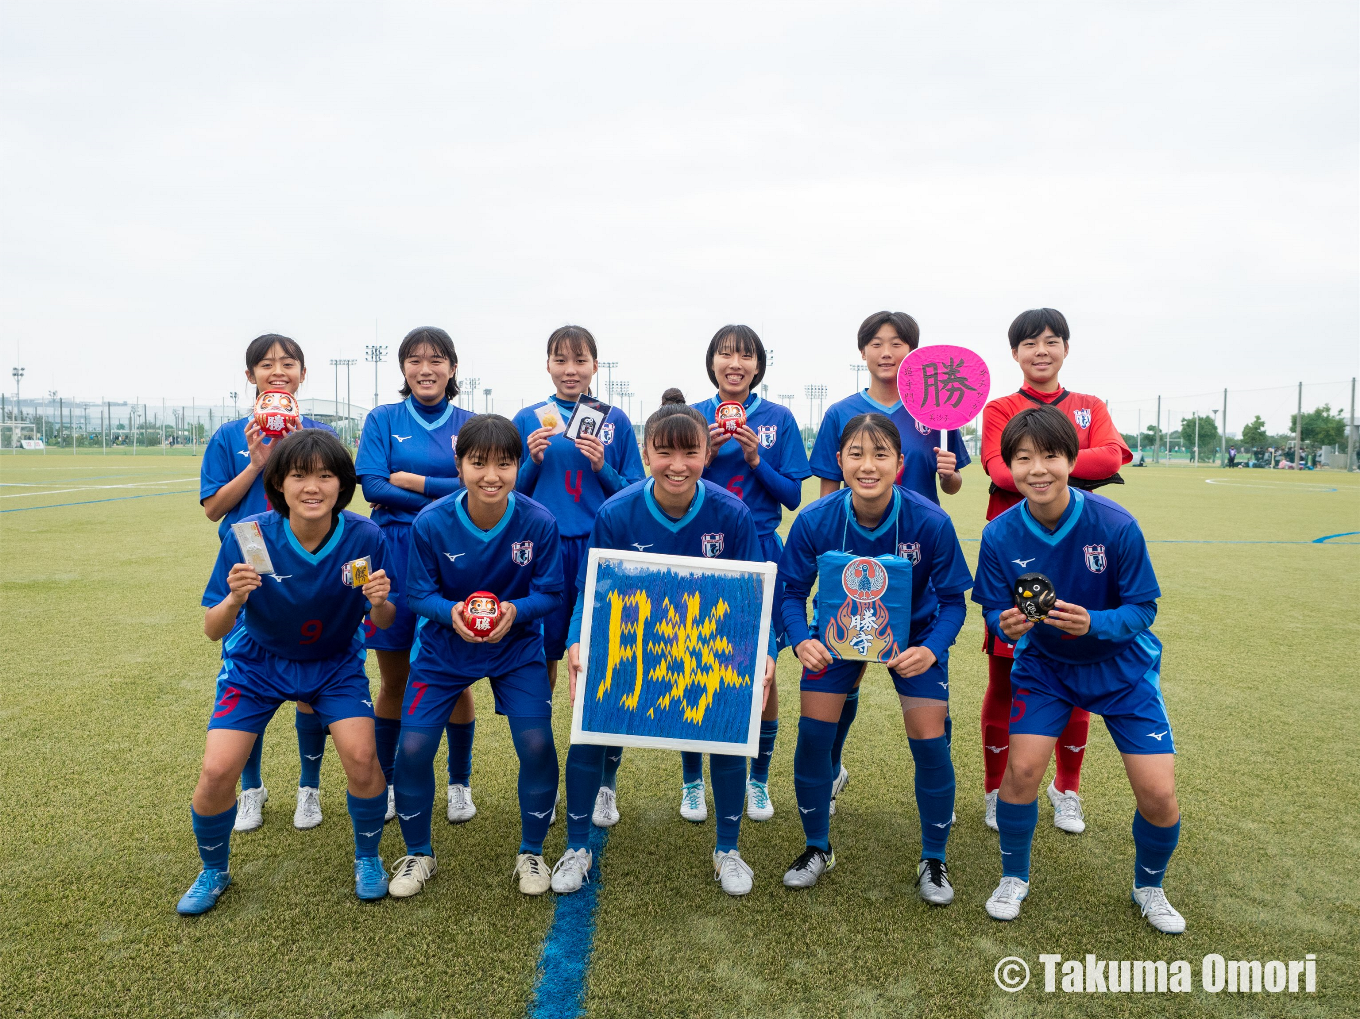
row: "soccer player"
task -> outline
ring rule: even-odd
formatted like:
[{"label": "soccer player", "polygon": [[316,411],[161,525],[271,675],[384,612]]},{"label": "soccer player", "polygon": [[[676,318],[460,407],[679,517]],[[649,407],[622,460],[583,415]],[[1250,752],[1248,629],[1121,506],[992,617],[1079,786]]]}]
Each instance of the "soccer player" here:
[{"label": "soccer player", "polygon": [[915,769],[915,789],[922,835],[922,854],[916,873],[919,895],[930,904],[946,906],[955,898],[945,862],[946,843],[952,826],[955,780],[946,731],[948,708],[948,655],[967,614],[964,594],[973,583],[948,514],[925,497],[892,484],[903,464],[899,431],[887,417],[873,412],[850,419],[843,432],[838,460],[850,491],[832,493],[806,508],[794,522],[780,563],[781,617],[803,669],[801,684],[801,714],[794,763],[795,788],[807,846],[783,877],[786,887],[810,887],[837,862],[829,841],[830,808],[834,776],[832,753],[846,696],[860,681],[864,663],[835,658],[807,622],[806,604],[818,574],[818,557],[831,550],[869,557],[894,556],[911,562],[911,619],[900,650],[886,664],[898,694]]},{"label": "soccer player", "polygon": [[[1020,367],[1025,381],[1018,391],[990,401],[983,410],[981,458],[991,481],[987,520],[991,520],[1022,499],[999,448],[1004,425],[1021,410],[1038,405],[1052,406],[1067,416],[1077,431],[1079,452],[1069,480],[1072,487],[1091,490],[1109,483],[1123,483],[1116,471],[1133,458],[1100,398],[1066,391],[1057,378],[1068,352],[1069,327],[1062,313],[1045,307],[1024,312],[1010,325],[1009,340],[1013,358]],[[1008,747],[1007,730],[1012,710],[1010,673],[1013,649],[1004,637],[987,630],[983,647],[988,656],[988,686],[982,702],[985,823],[996,830],[996,794],[1006,768]],[[1056,773],[1047,790],[1057,828],[1076,835],[1085,830],[1085,823],[1079,793],[1081,768],[1089,729],[1089,713],[1077,707],[1056,746]]]},{"label": "soccer player", "polygon": [[[1161,644],[1150,631],[1160,591],[1138,523],[1124,508],[1100,495],[1071,487],[1067,482],[1079,455],[1078,435],[1070,420],[1054,407],[1036,405],[1012,417],[1001,434],[1001,455],[1024,502],[1002,513],[984,528],[973,600],[981,604],[988,629],[1016,647],[1011,679],[1015,707],[1009,725],[1010,751],[996,806],[1003,875],[985,908],[997,920],[1014,920],[1030,889],[1030,849],[1038,817],[1037,792],[1055,744],[1075,707],[1100,714],[1123,758],[1137,806],[1132,825],[1135,854],[1132,898],[1153,927],[1165,933],[1181,933],[1186,921],[1167,901],[1161,884],[1179,836],[1180,817],[1174,785],[1174,740],[1160,686]],[[1052,609],[1036,624],[1014,605],[1020,577],[1040,572],[1051,581],[1057,598]]]},{"label": "soccer player", "polygon": [[[644,461],[652,477],[615,495],[601,507],[590,536],[588,548],[617,549],[643,548],[653,553],[758,562],[765,560],[751,512],[735,495],[701,477],[708,460],[708,420],[688,405],[679,389],[666,390],[662,406],[647,419],[644,432]],[[568,754],[566,770],[567,849],[552,870],[552,888],[559,893],[577,892],[592,866],[592,855],[588,847],[590,806],[600,785],[605,747],[574,743]],[[747,769],[745,757],[715,754],[709,759],[717,818],[716,846],[712,859],[715,877],[728,895],[746,895],[753,886],[753,871],[737,851]],[[574,703],[580,666],[579,638],[584,609],[584,590],[588,560],[583,554],[577,580],[578,594],[568,639],[570,694]],[[766,691],[771,685],[776,659],[767,654],[763,680]]]},{"label": "soccer player", "polygon": [[[406,603],[422,619],[411,655],[411,671],[405,694],[395,774],[396,810],[408,854],[395,862],[389,891],[395,898],[416,895],[437,870],[431,839],[431,812],[434,795],[433,761],[451,708],[464,691],[481,677],[488,677],[498,714],[506,715],[520,764],[518,785],[522,835],[514,870],[522,893],[539,896],[548,890],[550,876],[541,851],[557,789],[559,771],[551,724],[551,689],[548,683],[540,620],[558,605],[562,588],[560,544],[553,516],[533,499],[515,493],[522,438],[508,418],[485,413],[469,420],[459,432],[458,467],[465,489],[422,510],[412,524]],[[499,600],[499,616],[493,629],[483,637],[469,630],[463,614],[469,595],[488,591]]]},{"label": "soccer player", "polygon": [[[802,481],[811,475],[800,432],[792,413],[784,406],[764,401],[754,392],[765,374],[767,358],[761,338],[747,325],[727,325],[716,331],[704,356],[707,373],[717,392],[715,396],[693,406],[709,421],[709,463],[702,476],[739,497],[753,514],[765,561],[778,562],[784,545],[777,531],[782,522],[782,506],[796,511],[802,499]],[[755,822],[772,819],[774,812],[768,789],[768,775],[779,724],[777,687],[772,680],[762,714],[758,755],[751,763],[746,789],[746,815]],[[682,752],[683,781],[680,813],[687,821],[703,822],[707,817],[701,753]],[[745,425],[730,436],[716,424],[717,406],[724,402],[739,402],[745,409]],[[782,627],[775,623],[779,639],[774,655],[785,646]]]},{"label": "soccer player", "polygon": [[[522,458],[517,490],[545,506],[556,520],[561,537],[564,595],[561,604],[543,620],[549,684],[555,687],[576,595],[576,578],[595,516],[605,500],[645,476],[632,424],[621,409],[612,406],[597,433],[570,440],[561,434],[582,394],[588,394],[599,367],[596,340],[586,328],[570,325],[554,330],[547,342],[547,369],[555,389],[550,399],[521,410],[513,420],[523,439]],[[604,828],[618,822],[616,779],[623,749],[615,747],[606,752],[604,774],[592,814],[593,823]]]},{"label": "soccer player", "polygon": [[[396,608],[396,620],[388,629],[369,638],[379,665],[380,689],[375,706],[378,755],[388,786],[389,803],[386,820],[395,817],[394,771],[402,706],[417,619],[404,599],[405,569],[409,556],[411,524],[417,514],[434,501],[461,489],[455,454],[459,429],[474,415],[451,402],[460,393],[456,377],[458,360],[453,341],[443,329],[421,326],[409,332],[401,343],[397,358],[403,375],[402,401],[374,408],[364,424],[355,466],[374,521],[383,528],[392,561],[401,565],[391,600]],[[471,754],[475,728],[475,711],[470,689],[454,703],[446,728],[449,747],[448,763],[447,816],[450,823],[463,824],[477,813],[470,788]]]},{"label": "soccer player", "polygon": [[[217,522],[219,538],[225,541],[232,523],[271,509],[262,476],[275,443],[263,435],[255,421],[253,409],[246,416],[220,425],[208,442],[201,465],[200,502],[208,519]],[[267,333],[252,340],[245,353],[246,379],[257,395],[265,389],[285,390],[295,397],[306,376],[305,359],[301,346],[289,337]],[[294,712],[300,759],[300,775],[294,817],[294,827],[307,830],[322,823],[319,795],[320,770],[325,747],[325,729],[309,705],[299,702]],[[261,776],[262,739],[257,739],[241,774],[242,792],[237,800],[236,832],[255,830],[263,824],[262,808],[269,796]],[[333,430],[326,424],[305,416],[300,418],[300,427]]]},{"label": "soccer player", "polygon": [[[179,914],[197,915],[210,910],[232,881],[228,868],[231,835],[237,812],[234,789],[244,764],[280,703],[299,700],[310,704],[330,732],[348,779],[348,807],[354,829],[356,894],[363,900],[380,899],[386,894],[387,878],[378,853],[386,801],[383,777],[376,758],[369,687],[364,668],[364,616],[380,629],[390,624],[395,612],[387,598],[386,551],[382,530],[365,517],[346,510],[357,484],[349,452],[332,433],[308,428],[277,440],[264,471],[265,492],[273,509],[245,518],[258,524],[275,571],[264,578],[247,562],[234,533],[225,537],[203,599],[207,637],[222,640],[223,667],[219,673],[201,773],[192,799],[191,820],[202,863],[202,872],[177,904]],[[346,567],[367,556],[370,579],[360,587],[345,584]]]},{"label": "soccer player", "polygon": [[[867,317],[859,327],[857,338],[859,351],[869,371],[869,387],[834,404],[824,414],[810,459],[812,473],[819,478],[822,498],[840,488],[843,480],[839,462],[840,440],[848,421],[864,413],[880,413],[890,418],[902,438],[903,465],[896,484],[939,504],[938,488],[950,496],[962,489],[961,469],[972,462],[957,428],[949,433],[948,453],[939,446],[940,432],[916,421],[901,403],[897,387],[899,364],[919,345],[920,329],[914,318],[904,312],[881,311]],[[858,708],[858,685],[847,695],[833,748],[834,782],[830,812],[834,816],[837,797],[849,782],[849,771],[842,763],[842,749]],[[947,739],[952,734],[947,722]]]}]

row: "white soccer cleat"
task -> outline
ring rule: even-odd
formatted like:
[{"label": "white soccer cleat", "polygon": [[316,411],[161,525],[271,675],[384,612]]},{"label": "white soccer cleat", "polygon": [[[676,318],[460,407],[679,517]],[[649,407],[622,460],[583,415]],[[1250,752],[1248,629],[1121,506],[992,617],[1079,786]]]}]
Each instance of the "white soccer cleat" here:
[{"label": "white soccer cleat", "polygon": [[947,868],[944,861],[933,858],[923,858],[918,865],[917,878],[918,890],[921,898],[928,903],[937,906],[945,906],[953,902],[954,891],[949,881]]},{"label": "white soccer cleat", "polygon": [[589,849],[572,850],[568,849],[554,866],[551,873],[551,887],[554,892],[560,894],[570,894],[579,890],[583,883],[589,882],[589,874],[592,864],[592,855]]},{"label": "white soccer cleat", "polygon": [[384,819],[384,824],[392,821],[396,815],[395,794],[393,785],[388,785],[387,790],[387,807]]},{"label": "white soccer cleat", "polygon": [[1076,792],[1060,792],[1052,781],[1047,790],[1047,795],[1054,809],[1054,825],[1061,830],[1073,834],[1083,833],[1086,826],[1079,796]]},{"label": "white soccer cleat", "polygon": [[701,781],[691,783],[687,783],[682,786],[682,798],[680,808],[680,814],[683,819],[691,822],[698,823],[706,821],[708,813],[705,797],[705,782]]},{"label": "white soccer cleat", "polygon": [[561,797],[560,789],[555,792],[555,796],[553,806],[548,822],[548,826],[552,827],[555,823],[557,819],[557,807]]},{"label": "white soccer cleat", "polygon": [[257,829],[263,825],[262,809],[263,805],[268,799],[268,792],[265,787],[261,786],[247,790],[243,790],[238,797],[237,804],[237,815],[232,829],[236,832],[245,832]]},{"label": "white soccer cleat", "polygon": [[994,831],[999,831],[998,825],[996,819],[997,801],[999,790],[994,790],[984,794],[984,802],[985,808],[984,819],[985,825]]},{"label": "white soccer cleat", "polygon": [[536,896],[544,894],[551,885],[551,873],[541,854],[521,853],[517,855],[516,862],[512,875],[518,877],[519,889],[523,894]]},{"label": "white soccer cleat", "polygon": [[836,863],[834,851],[830,850],[824,851],[818,847],[808,846],[783,875],[783,885],[790,888],[802,888],[811,887],[816,884],[821,875],[833,869]]},{"label": "white soccer cleat", "polygon": [[748,779],[747,790],[747,805],[746,812],[749,819],[759,822],[770,820],[774,815],[774,809],[768,793],[768,783]]},{"label": "white soccer cleat", "polygon": [[477,809],[473,801],[469,785],[455,784],[449,784],[447,788],[447,818],[450,823],[461,825],[475,816]]},{"label": "white soccer cleat", "polygon": [[419,893],[430,878],[434,876],[437,870],[436,862],[434,856],[416,855],[407,855],[395,861],[392,870],[392,876],[388,888],[388,895],[395,897],[410,897]]},{"label": "white soccer cleat", "polygon": [[305,830],[317,827],[322,823],[323,817],[319,801],[319,789],[315,787],[299,787],[297,791],[297,802],[293,822],[296,829]]},{"label": "white soccer cleat", "polygon": [[620,818],[617,806],[616,791],[606,786],[600,786],[592,815],[592,822],[595,826],[605,828],[617,824]]},{"label": "white soccer cleat", "polygon": [[835,816],[836,812],[836,799],[840,792],[848,785],[849,777],[848,769],[842,764],[838,773],[837,777],[833,780],[831,800],[828,812],[828,816]]},{"label": "white soccer cleat", "polygon": [[719,881],[723,891],[732,896],[741,896],[749,893],[753,885],[753,870],[741,857],[736,849],[724,852],[714,852],[713,856],[714,874],[715,880]]},{"label": "white soccer cleat", "polygon": [[1163,933],[1172,934],[1182,934],[1186,927],[1185,919],[1168,901],[1162,888],[1158,886],[1135,887],[1131,891],[1132,901],[1141,907],[1142,914],[1154,928]]},{"label": "white soccer cleat", "polygon": [[1015,919],[1019,914],[1022,901],[1026,898],[1029,890],[1029,882],[1010,876],[1005,876],[985,904],[986,912],[996,920],[1007,921]]}]

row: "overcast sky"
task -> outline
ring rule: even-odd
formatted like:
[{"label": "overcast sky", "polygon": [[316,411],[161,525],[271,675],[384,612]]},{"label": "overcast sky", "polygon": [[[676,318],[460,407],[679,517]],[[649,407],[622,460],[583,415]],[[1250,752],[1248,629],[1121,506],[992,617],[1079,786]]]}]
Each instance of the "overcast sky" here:
[{"label": "overcast sky", "polygon": [[[332,393],[331,357],[359,357],[375,336],[392,350],[411,326],[439,324],[455,338],[465,374],[480,376],[503,413],[549,392],[542,348],[551,329],[571,321],[588,326],[649,410],[672,383],[694,400],[710,395],[701,353],[718,325],[748,322],[776,352],[770,393],[797,392],[820,381],[837,397],[852,391],[856,325],[878,308],[906,309],[921,322],[924,342],[959,342],[987,355],[1000,389],[1018,384],[1004,332],[1020,309],[1047,304],[1065,311],[1074,331],[1066,384],[1122,403],[1143,397],[1351,378],[1360,359],[1360,81],[1356,3],[789,4],[5,3],[0,13],[3,90],[3,286],[0,321],[4,376],[23,363],[25,394],[214,401],[240,386],[243,346],[261,331],[285,332],[303,343],[312,370],[304,396]],[[355,399],[372,403],[372,365],[355,368]],[[383,366],[383,400],[395,399],[398,371]]]}]

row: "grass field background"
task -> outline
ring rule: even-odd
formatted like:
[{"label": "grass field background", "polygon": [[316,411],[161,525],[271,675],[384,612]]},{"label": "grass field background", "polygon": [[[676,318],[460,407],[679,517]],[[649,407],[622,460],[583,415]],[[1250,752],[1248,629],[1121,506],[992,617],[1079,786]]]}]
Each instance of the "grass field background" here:
[{"label": "grass field background", "polygon": [[[979,614],[973,606],[951,661],[959,820],[949,845],[956,904],[938,911],[921,904],[912,885],[919,846],[910,757],[890,681],[871,668],[845,758],[852,777],[831,829],[840,866],[811,892],[789,893],[779,876],[803,845],[792,789],[798,671],[788,652],[779,661],[783,721],[772,772],[773,822],[743,825],[742,849],[757,878],[746,900],[728,899],[711,879],[712,822],[694,827],[678,819],[679,756],[629,750],[619,776],[621,819],[605,851],[585,1009],[598,1016],[1354,1015],[1360,1012],[1360,794],[1355,751],[1360,724],[1360,538],[1312,539],[1360,529],[1360,476],[1155,467],[1127,471],[1127,486],[1104,489],[1141,519],[1164,594],[1155,628],[1165,645],[1163,687],[1176,733],[1183,833],[1165,885],[1190,926],[1180,939],[1157,935],[1130,904],[1132,799],[1110,736],[1095,722],[1082,783],[1089,829],[1077,838],[1057,832],[1042,796],[1030,899],[1017,923],[995,924],[981,908],[999,874],[996,836],[982,825],[979,706],[986,679]],[[209,915],[184,920],[172,908],[199,868],[187,818],[219,653],[202,635],[199,601],[218,541],[196,502],[198,461],[187,456],[0,455],[0,803],[0,1013],[27,1016],[521,1016],[526,1013],[555,899],[522,897],[509,877],[518,836],[513,746],[481,683],[473,783],[480,814],[462,828],[435,822],[440,873],[417,899],[362,905],[353,897],[343,771],[329,746],[322,781],[323,826],[301,833],[290,825],[298,763],[291,711],[282,711],[265,736],[265,827],[233,840],[233,887]],[[1179,995],[1044,995],[1037,982],[1015,996],[997,990],[991,972],[1002,956],[1041,954],[1191,961],[1197,991]],[[1319,958],[1317,995],[1209,995],[1199,989],[1199,960],[1208,952],[1249,960]],[[984,518],[985,479],[970,466],[962,493],[946,501],[972,565]],[[564,760],[570,716],[562,702],[556,715],[559,755]],[[382,853],[389,862],[403,852],[397,827],[388,826]],[[544,849],[551,862],[564,848],[560,822]]]}]

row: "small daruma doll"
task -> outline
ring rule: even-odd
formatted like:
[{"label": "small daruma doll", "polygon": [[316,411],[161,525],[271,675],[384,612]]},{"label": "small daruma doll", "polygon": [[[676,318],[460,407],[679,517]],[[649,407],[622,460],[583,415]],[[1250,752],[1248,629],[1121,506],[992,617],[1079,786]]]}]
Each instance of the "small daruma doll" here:
[{"label": "small daruma doll", "polygon": [[279,437],[300,426],[300,414],[298,404],[295,397],[285,390],[272,389],[261,392],[255,403],[254,414],[256,424],[264,435],[274,438]]},{"label": "small daruma doll", "polygon": [[724,434],[732,435],[739,431],[746,423],[746,417],[743,404],[735,401],[726,401],[718,404],[715,413],[715,419],[716,423]]},{"label": "small daruma doll", "polygon": [[471,593],[464,601],[462,615],[464,624],[474,635],[484,637],[493,631],[499,619],[500,613],[499,599],[493,594],[483,591]]}]

